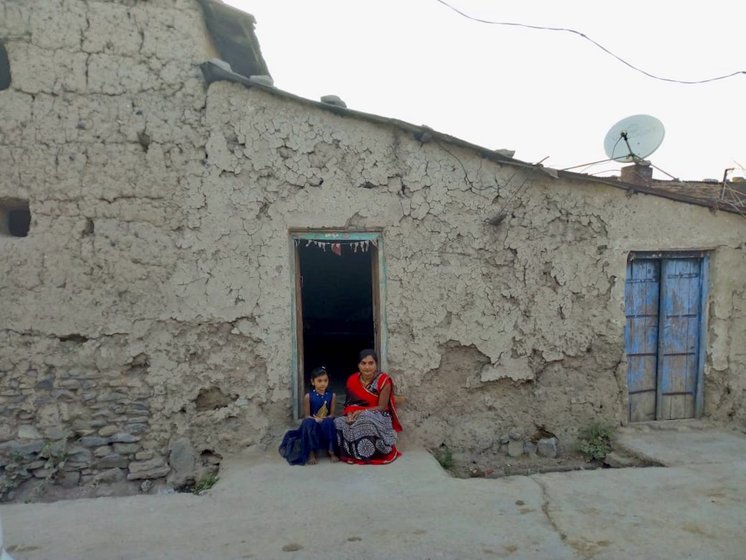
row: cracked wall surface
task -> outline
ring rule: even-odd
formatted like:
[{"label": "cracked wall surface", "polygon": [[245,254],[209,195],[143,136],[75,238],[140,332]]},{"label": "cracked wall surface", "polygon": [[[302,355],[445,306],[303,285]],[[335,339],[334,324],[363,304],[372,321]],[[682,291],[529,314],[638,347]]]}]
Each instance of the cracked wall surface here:
[{"label": "cracked wall surface", "polygon": [[[230,83],[204,84],[197,65],[215,55],[195,1],[106,2],[74,0],[24,2],[0,0],[0,34],[11,60],[12,84],[0,97],[0,199],[28,199],[33,221],[27,238],[0,237],[0,453],[6,473],[15,456],[14,476],[43,478],[40,449],[50,441],[64,441],[79,485],[101,478],[140,480],[161,479],[175,469],[174,442],[187,439],[194,448],[193,462],[255,444],[273,445],[292,419],[292,293],[290,229],[302,228],[384,232],[386,273],[387,367],[409,402],[401,411],[408,437],[427,445],[489,451],[503,431],[514,427],[529,433],[539,425],[570,442],[579,427],[598,417],[626,420],[626,367],[623,336],[625,268],[629,251],[697,249],[711,250],[708,346],[705,373],[705,415],[724,421],[744,422],[746,222],[742,217],[584,181],[554,179],[539,170],[499,164],[437,138],[423,143],[400,127],[337,114],[308,103]],[[506,217],[496,226],[486,222],[501,211]]]}]

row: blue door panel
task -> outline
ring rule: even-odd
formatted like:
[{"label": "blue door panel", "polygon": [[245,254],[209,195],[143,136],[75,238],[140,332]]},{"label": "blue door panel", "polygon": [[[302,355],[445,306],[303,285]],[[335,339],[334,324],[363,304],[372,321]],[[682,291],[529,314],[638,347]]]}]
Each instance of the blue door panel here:
[{"label": "blue door panel", "polygon": [[628,366],[629,414],[633,421],[651,420],[655,418],[657,353],[658,339],[659,279],[659,262],[654,260],[639,260],[628,263],[627,278],[625,284],[625,313],[626,317],[625,338]]},{"label": "blue door panel", "polygon": [[701,290],[701,259],[667,259],[662,261],[661,278],[661,309],[658,357],[658,392],[657,419],[688,418],[694,416],[698,361]]}]

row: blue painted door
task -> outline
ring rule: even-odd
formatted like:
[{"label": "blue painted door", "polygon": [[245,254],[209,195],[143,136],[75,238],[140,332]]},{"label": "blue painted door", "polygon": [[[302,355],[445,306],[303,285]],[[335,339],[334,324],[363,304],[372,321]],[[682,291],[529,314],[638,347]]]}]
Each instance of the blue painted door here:
[{"label": "blue painted door", "polygon": [[695,398],[697,387],[699,357],[701,290],[701,259],[672,259],[662,261],[661,280],[660,335],[658,358],[658,370],[657,419],[689,418],[695,416]]},{"label": "blue painted door", "polygon": [[625,311],[626,317],[625,342],[628,366],[629,416],[631,421],[658,420],[694,417],[698,409],[698,392],[701,374],[700,351],[703,298],[703,258],[646,258],[631,260],[628,265],[625,289]]},{"label": "blue painted door", "polygon": [[625,291],[626,322],[625,335],[625,343],[628,365],[629,414],[631,421],[655,420],[656,414],[657,365],[658,347],[658,323],[660,284],[660,260],[635,260],[628,263]]}]

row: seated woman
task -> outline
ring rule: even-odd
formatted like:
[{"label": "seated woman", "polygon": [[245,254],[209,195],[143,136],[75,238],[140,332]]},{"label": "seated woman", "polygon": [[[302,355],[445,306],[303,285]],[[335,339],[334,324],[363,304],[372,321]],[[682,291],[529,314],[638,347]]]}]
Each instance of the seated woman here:
[{"label": "seated woman", "polygon": [[347,396],[342,416],[334,419],[340,456],[343,461],[353,464],[385,464],[393,461],[401,454],[396,448],[397,432],[402,430],[395,410],[393,380],[385,373],[378,371],[378,356],[374,350],[366,349],[359,353],[359,370],[348,378],[346,386]]}]

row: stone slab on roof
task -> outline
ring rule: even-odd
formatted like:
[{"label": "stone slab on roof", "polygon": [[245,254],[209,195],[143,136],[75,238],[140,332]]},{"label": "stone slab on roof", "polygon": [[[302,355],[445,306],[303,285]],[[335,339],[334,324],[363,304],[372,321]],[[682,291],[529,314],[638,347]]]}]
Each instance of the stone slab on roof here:
[{"label": "stone slab on roof", "polygon": [[261,53],[260,46],[254,31],[255,19],[252,15],[222,3],[211,0],[198,0],[202,8],[207,28],[211,36],[212,40],[222,59],[229,64],[234,72],[240,75],[248,77],[256,75],[270,75],[265,61]]}]

